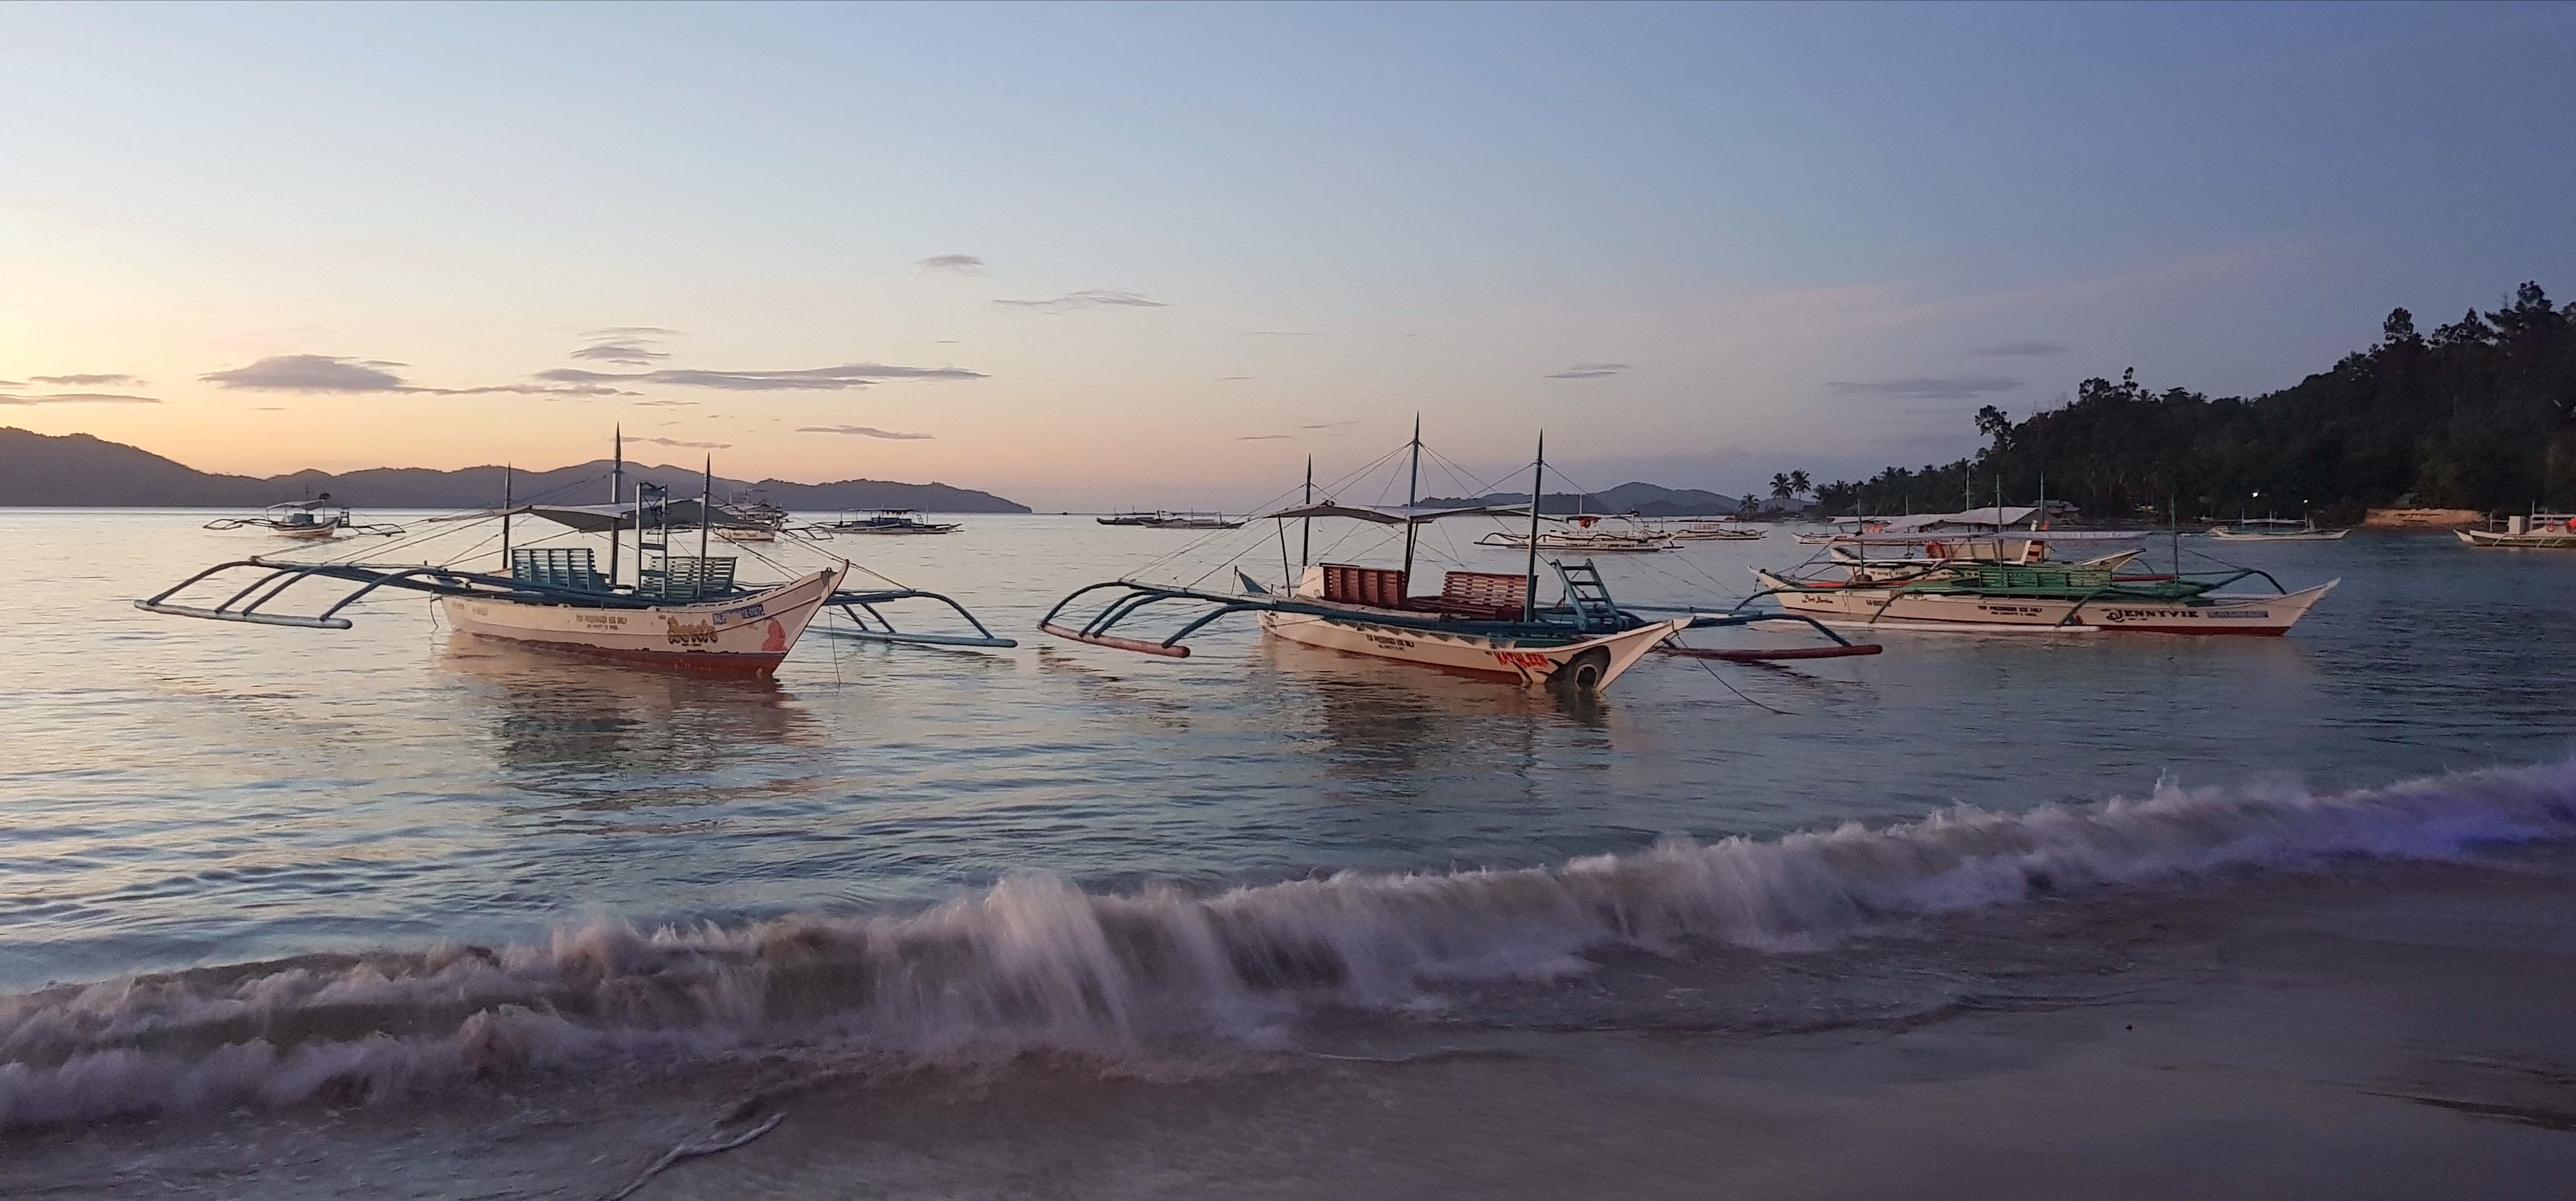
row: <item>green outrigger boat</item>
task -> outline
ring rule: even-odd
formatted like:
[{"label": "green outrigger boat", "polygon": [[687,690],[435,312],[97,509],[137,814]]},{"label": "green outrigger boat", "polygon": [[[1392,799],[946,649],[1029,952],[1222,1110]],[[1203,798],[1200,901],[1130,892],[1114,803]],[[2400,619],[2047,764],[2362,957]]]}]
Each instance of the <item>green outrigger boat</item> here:
[{"label": "green outrigger boat", "polygon": [[[1784,610],[1830,625],[1975,632],[2131,632],[2281,636],[2340,580],[2291,593],[2265,572],[2248,567],[2209,573],[2119,574],[2126,555],[2084,563],[2021,563],[1927,560],[1912,570],[1848,570],[1844,578],[1801,577],[1755,569],[1764,589],[1746,600],[1773,596]],[[2221,591],[2258,576],[2275,590],[2268,595]]]}]

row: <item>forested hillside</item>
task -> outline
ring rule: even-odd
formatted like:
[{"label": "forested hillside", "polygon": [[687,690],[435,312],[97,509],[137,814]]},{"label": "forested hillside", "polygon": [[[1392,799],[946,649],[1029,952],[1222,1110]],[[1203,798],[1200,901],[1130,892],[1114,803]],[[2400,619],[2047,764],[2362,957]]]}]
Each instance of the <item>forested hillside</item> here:
[{"label": "forested hillside", "polygon": [[2537,283],[2525,283],[2511,306],[2482,315],[2474,310],[2424,336],[2402,307],[2387,316],[2382,341],[2291,387],[2252,399],[2212,398],[2175,386],[2158,393],[2125,372],[2121,380],[2087,379],[2070,405],[2016,423],[1990,405],[1976,419],[1990,445],[1969,459],[1912,470],[1892,467],[1867,481],[1827,484],[1816,493],[1828,512],[1844,514],[1948,510],[1972,493],[1977,503],[1991,502],[1999,479],[2006,498],[2024,504],[2039,494],[2076,503],[2091,517],[2131,516],[2177,503],[2184,517],[2272,512],[2294,517],[2304,506],[2349,517],[2365,506],[2401,503],[2492,511],[2576,507],[2576,306],[2555,308]]}]

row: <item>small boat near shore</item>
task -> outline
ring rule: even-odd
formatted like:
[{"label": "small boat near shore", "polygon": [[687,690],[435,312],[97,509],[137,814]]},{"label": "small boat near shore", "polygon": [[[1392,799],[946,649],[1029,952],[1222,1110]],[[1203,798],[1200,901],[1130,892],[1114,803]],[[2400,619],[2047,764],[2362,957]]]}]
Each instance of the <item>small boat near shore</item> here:
[{"label": "small boat near shore", "polygon": [[1241,528],[1246,521],[1227,518],[1221,514],[1201,514],[1194,511],[1179,513],[1168,511],[1131,511],[1095,518],[1102,525],[1165,529],[1198,530],[1229,530]]},{"label": "small boat near shore", "polygon": [[305,540],[328,540],[344,533],[379,536],[400,536],[404,531],[400,525],[385,523],[359,523],[347,507],[333,502],[328,492],[310,500],[283,502],[269,506],[256,516],[221,518],[205,523],[203,528],[214,531],[229,531],[247,528],[264,529],[283,537]]},{"label": "small boat near shore", "polygon": [[951,534],[963,528],[962,524],[922,521],[915,511],[907,509],[876,510],[864,517],[851,518],[815,527],[818,531],[831,535],[905,536]]},{"label": "small boat near shore", "polygon": [[[1497,548],[1590,554],[1655,552],[1675,549],[1677,535],[1648,527],[1631,516],[1580,514],[1566,517],[1540,517],[1541,521],[1556,521],[1574,528],[1562,530],[1540,530],[1534,526],[1530,532],[1494,531],[1477,540],[1477,545]],[[1623,524],[1615,526],[1604,525],[1612,520]]]},{"label": "small boat near shore", "polygon": [[1759,527],[1742,524],[1731,518],[1718,518],[1650,523],[1647,528],[1679,542],[1708,541],[1746,541],[1763,539],[1768,531]]},{"label": "small boat near shore", "polygon": [[2242,520],[2212,527],[2207,532],[2210,537],[2221,540],[2247,542],[2313,542],[2341,540],[2350,533],[2350,529],[2325,529],[2318,527],[2312,519],[2263,518]]},{"label": "small boat near shore", "polygon": [[2507,517],[2500,524],[2502,528],[2485,530],[2463,529],[2454,531],[2456,537],[2466,545],[2485,548],[2576,549],[2576,514],[2534,513]]}]

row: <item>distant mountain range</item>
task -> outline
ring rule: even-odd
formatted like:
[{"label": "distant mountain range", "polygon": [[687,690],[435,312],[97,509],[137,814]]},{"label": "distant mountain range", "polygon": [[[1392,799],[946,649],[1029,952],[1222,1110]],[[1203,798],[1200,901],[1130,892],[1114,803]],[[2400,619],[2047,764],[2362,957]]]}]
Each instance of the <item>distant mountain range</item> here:
[{"label": "distant mountain range", "polygon": [[[1628,482],[1600,493],[1546,493],[1540,504],[1541,512],[1552,514],[1634,512],[1646,517],[1701,516],[1734,514],[1744,507],[1742,499],[1703,490],[1667,488],[1640,482]],[[1527,503],[1528,493],[1497,493],[1479,497],[1426,498],[1420,502],[1423,506],[1452,507],[1482,504],[1502,505]]]},{"label": "distant mountain range", "polygon": [[[498,506],[503,496],[505,468],[490,466],[444,471],[415,468],[377,468],[336,474],[313,470],[263,478],[205,473],[135,447],[82,434],[51,436],[0,426],[0,506],[143,506],[253,508],[330,493],[335,501],[360,509],[466,509]],[[753,492],[787,509],[810,512],[895,508],[963,513],[1027,513],[1027,507],[982,491],[944,485],[857,480],[804,484],[772,479],[745,481],[716,477],[713,487],[719,498],[750,498]],[[610,461],[600,460],[547,471],[517,471],[509,486],[518,502],[595,504],[609,501]],[[626,481],[667,485],[675,495],[696,496],[703,482],[700,471],[665,465],[629,464]]]}]

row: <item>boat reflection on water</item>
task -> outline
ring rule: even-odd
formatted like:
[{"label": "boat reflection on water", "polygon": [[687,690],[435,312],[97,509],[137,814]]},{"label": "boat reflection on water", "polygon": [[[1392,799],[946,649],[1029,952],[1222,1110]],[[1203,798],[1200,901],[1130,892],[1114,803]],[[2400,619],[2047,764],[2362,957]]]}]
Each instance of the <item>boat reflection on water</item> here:
[{"label": "boat reflection on water", "polygon": [[675,788],[707,800],[706,776],[731,768],[799,761],[825,753],[822,727],[771,677],[654,671],[530,650],[456,634],[447,642],[442,665],[472,679],[472,704],[490,715],[497,763],[519,785],[536,791],[631,798],[629,804],[668,803]]},{"label": "boat reflection on water", "polygon": [[1324,772],[1338,779],[1375,785],[1408,780],[1418,785],[1449,778],[1490,794],[1495,774],[1523,770],[1545,744],[1599,743],[1606,752],[1608,734],[1615,733],[1617,711],[1596,693],[1531,689],[1485,676],[1448,672],[1265,637],[1253,655],[1256,670],[1269,676],[1282,719],[1306,726],[1326,742]]}]

